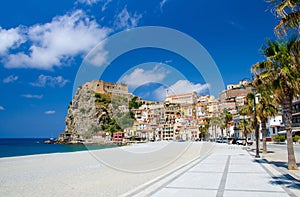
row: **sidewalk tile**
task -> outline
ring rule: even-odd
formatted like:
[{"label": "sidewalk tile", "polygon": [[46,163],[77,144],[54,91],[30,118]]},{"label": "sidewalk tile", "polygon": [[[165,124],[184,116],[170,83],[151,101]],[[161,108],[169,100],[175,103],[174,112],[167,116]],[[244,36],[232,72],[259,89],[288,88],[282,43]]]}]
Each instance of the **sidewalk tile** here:
[{"label": "sidewalk tile", "polygon": [[279,185],[275,184],[272,183],[272,178],[268,175],[266,173],[254,174],[234,173],[229,173],[227,177],[226,186],[225,188],[231,190],[239,190],[244,191],[242,190],[249,191],[273,191],[284,192],[284,191]]},{"label": "sidewalk tile", "polygon": [[215,197],[217,193],[217,190],[206,190],[186,189],[168,188],[163,188],[163,189],[159,191],[153,195],[151,196],[156,197],[167,197],[165,196],[180,197],[184,196],[187,197],[197,197],[201,196],[210,197]]},{"label": "sidewalk tile", "polygon": [[258,197],[289,197],[289,195],[285,193],[277,192],[257,192],[253,191],[249,192],[245,191],[225,191],[223,197],[255,197],[253,196]]},{"label": "sidewalk tile", "polygon": [[169,187],[178,187],[187,188],[206,189],[218,189],[222,177],[222,173],[193,173],[189,172],[184,174],[177,179],[176,179],[168,185],[166,186]]},{"label": "sidewalk tile", "polygon": [[207,173],[223,173],[223,172],[225,168],[225,163],[224,165],[216,164],[202,163],[204,164],[199,164],[194,167],[188,171],[194,172],[197,173],[203,172],[202,173],[206,172]]},{"label": "sidewalk tile", "polygon": [[[265,173],[265,170],[258,164],[254,163],[253,165],[252,163],[250,168],[249,165],[237,164],[231,164],[229,167],[229,173],[235,173],[239,172],[242,173],[240,172],[249,173]],[[247,176],[246,173],[245,176]]]}]

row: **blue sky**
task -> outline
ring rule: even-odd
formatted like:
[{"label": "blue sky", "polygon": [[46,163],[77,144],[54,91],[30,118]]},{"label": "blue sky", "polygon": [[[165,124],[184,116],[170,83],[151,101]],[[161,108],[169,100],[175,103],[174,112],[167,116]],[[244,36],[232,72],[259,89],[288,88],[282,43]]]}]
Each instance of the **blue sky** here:
[{"label": "blue sky", "polygon": [[[0,137],[54,137],[64,130],[67,108],[72,98],[72,90],[76,74],[85,56],[102,40],[122,31],[137,27],[148,26],[161,26],[177,30],[191,37],[201,44],[209,53],[215,62],[221,74],[224,84],[235,83],[242,79],[251,77],[250,66],[264,58],[260,54],[259,49],[264,43],[266,38],[274,38],[273,28],[277,22],[276,18],[270,11],[271,5],[262,0],[242,1],[235,0],[219,1],[211,1],[195,0],[191,1],[175,0],[75,0],[48,0],[44,1],[36,0],[11,0],[1,2],[0,11],[0,131]],[[201,94],[208,93],[209,84],[195,69],[191,63],[179,55],[166,50],[149,48],[129,51],[116,58],[107,68],[100,78],[107,81],[121,81],[129,83],[130,90],[146,99],[162,100],[166,88],[173,89],[176,93],[193,90]],[[165,82],[170,74],[179,76],[167,85]]]}]

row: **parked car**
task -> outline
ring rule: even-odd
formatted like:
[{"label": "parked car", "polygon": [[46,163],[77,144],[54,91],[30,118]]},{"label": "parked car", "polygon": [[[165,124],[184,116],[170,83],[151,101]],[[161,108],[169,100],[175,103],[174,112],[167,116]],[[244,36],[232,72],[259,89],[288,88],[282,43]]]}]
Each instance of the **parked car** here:
[{"label": "parked car", "polygon": [[235,138],[230,137],[228,138],[227,139],[227,143],[232,144],[234,139]]},{"label": "parked car", "polygon": [[235,138],[233,138],[231,143],[234,144],[236,144],[237,139]]},{"label": "parked car", "polygon": [[236,142],[237,145],[244,145],[245,147],[246,143],[246,139],[237,139]]},{"label": "parked car", "polygon": [[248,137],[247,142],[248,145],[253,145],[253,142],[250,137],[249,139]]},{"label": "parked car", "polygon": [[216,141],[218,143],[227,143],[228,141],[228,139],[226,138],[221,139],[223,138],[217,138]]}]

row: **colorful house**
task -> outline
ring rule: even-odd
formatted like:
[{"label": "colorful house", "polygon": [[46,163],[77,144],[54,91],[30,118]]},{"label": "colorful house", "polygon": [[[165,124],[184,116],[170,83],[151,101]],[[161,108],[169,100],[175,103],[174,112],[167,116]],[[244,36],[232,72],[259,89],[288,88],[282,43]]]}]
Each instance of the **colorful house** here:
[{"label": "colorful house", "polygon": [[122,142],[125,136],[125,133],[120,131],[113,133],[113,141],[118,142]]}]

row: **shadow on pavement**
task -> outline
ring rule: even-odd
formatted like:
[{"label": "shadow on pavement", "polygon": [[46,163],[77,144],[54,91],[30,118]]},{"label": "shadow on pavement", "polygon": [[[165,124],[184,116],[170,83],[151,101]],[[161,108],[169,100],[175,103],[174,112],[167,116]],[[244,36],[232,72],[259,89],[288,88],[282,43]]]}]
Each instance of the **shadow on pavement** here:
[{"label": "shadow on pavement", "polygon": [[292,189],[298,189],[299,191],[300,187],[300,181],[296,179],[288,174],[284,174],[280,176],[275,176],[271,177],[275,180],[270,181],[271,184],[283,185],[287,188]]},{"label": "shadow on pavement", "polygon": [[[264,163],[268,163],[273,165],[277,167],[285,168],[286,170],[288,167],[287,162],[277,161],[269,161],[265,159],[263,159]],[[297,163],[298,168],[300,168],[300,163]]]},{"label": "shadow on pavement", "polygon": [[[282,185],[286,187],[287,188],[291,189],[295,189],[300,190],[300,180],[294,177],[289,174],[285,173],[279,176],[271,176],[273,180],[270,181],[271,184]],[[260,164],[267,163],[275,166],[280,168],[284,168],[287,169],[287,163],[285,162],[273,161],[269,161],[265,159],[261,159],[263,160],[254,160],[252,161]],[[299,164],[298,162],[298,166],[300,166]]]}]

